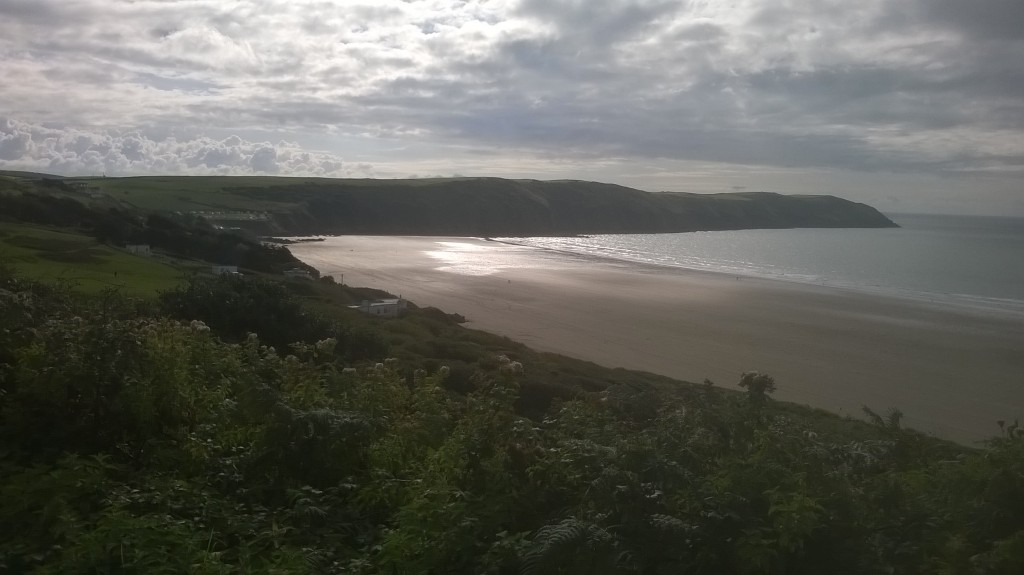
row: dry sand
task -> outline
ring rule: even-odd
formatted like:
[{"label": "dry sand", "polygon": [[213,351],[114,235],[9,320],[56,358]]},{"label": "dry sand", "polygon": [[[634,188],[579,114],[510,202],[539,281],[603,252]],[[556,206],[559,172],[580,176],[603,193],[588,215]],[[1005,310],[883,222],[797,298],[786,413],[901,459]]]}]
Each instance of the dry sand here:
[{"label": "dry sand", "polygon": [[853,292],[842,289],[678,269],[647,267],[466,238],[385,237],[346,236],[290,246],[295,256],[349,285],[372,287],[399,294],[421,306],[432,306],[467,317],[467,326],[507,336],[539,350],[559,353],[609,366],[643,370],[693,382],[709,379],[724,387],[734,387],[743,371],[760,370],[776,377],[778,398],[858,417],[864,404],[878,411],[899,406],[911,427],[960,442],[978,441],[998,434],[996,420],[1024,419],[1024,318]]}]

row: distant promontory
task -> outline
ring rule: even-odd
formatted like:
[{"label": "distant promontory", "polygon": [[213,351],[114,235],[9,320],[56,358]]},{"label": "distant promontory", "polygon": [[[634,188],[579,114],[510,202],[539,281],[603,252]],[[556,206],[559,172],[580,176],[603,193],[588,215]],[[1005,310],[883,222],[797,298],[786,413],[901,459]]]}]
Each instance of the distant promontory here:
[{"label": "distant promontory", "polygon": [[376,179],[320,179],[265,177],[210,177],[154,176],[118,178],[78,178],[65,180],[70,187],[85,190],[91,197],[150,210],[196,214],[227,227],[241,227],[265,235],[309,235],[318,234],[497,236],[538,236],[625,233],[651,233],[778,228],[896,227],[892,221],[870,206],[826,195],[787,195],[763,192],[708,194],[642,191],[618,185],[574,180],[547,181],[488,178]]},{"label": "distant promontory", "polygon": [[297,185],[243,188],[234,191],[261,201],[287,199],[300,208],[274,216],[275,223],[290,232],[326,234],[498,236],[531,236],[624,233],[653,233],[770,228],[843,227],[897,227],[892,221],[872,207],[827,195],[785,195],[763,192],[708,194],[659,192],[651,193],[616,185],[582,181],[546,181],[485,178],[417,180],[326,180]]}]

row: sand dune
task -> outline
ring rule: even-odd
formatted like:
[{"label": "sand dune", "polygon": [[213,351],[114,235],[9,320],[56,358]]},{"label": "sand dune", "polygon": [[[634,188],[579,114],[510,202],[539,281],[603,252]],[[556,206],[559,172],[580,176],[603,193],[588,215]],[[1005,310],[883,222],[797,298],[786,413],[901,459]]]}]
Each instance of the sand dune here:
[{"label": "sand dune", "polygon": [[779,384],[775,397],[860,417],[863,404],[880,411],[895,406],[905,412],[908,425],[947,438],[970,443],[999,433],[995,422],[1024,417],[1024,318],[1001,317],[978,310],[944,308],[930,303],[862,294],[839,289],[686,270],[646,267],[465,238],[383,237],[348,236],[290,246],[297,257],[350,285],[373,287],[400,294],[421,306],[432,306],[467,317],[468,326],[504,335],[540,350],[560,353],[609,366],[644,370],[695,382],[708,378],[723,386],[734,387],[742,371],[757,369],[772,374]]}]

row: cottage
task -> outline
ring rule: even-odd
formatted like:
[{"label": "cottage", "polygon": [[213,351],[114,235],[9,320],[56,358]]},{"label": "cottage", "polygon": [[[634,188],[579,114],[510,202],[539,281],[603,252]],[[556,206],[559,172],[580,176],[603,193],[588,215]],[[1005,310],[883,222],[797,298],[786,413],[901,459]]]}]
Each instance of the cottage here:
[{"label": "cottage", "polygon": [[397,317],[407,309],[407,301],[401,298],[394,299],[364,300],[358,305],[348,306],[352,309],[356,309],[371,316],[390,318]]},{"label": "cottage", "polygon": [[239,273],[237,266],[233,265],[212,265],[212,272],[214,275],[235,274]]},{"label": "cottage", "polygon": [[148,257],[152,255],[151,248],[149,244],[125,244],[125,250],[132,254],[137,255]]}]

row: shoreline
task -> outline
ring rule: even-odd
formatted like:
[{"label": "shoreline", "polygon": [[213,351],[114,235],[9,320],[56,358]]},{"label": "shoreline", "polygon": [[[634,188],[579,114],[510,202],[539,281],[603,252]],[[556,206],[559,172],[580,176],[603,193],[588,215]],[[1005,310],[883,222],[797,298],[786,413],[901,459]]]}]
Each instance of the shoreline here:
[{"label": "shoreline", "polygon": [[1024,320],[1024,300],[969,294],[915,291],[909,288],[880,288],[868,285],[830,281],[808,281],[789,276],[752,273],[747,271],[728,271],[710,268],[700,268],[586,253],[546,246],[537,246],[514,240],[523,239],[516,237],[441,236],[395,236],[373,235],[353,236],[341,235],[291,236],[294,241],[284,247],[307,242],[320,242],[350,237],[371,238],[402,238],[427,240],[438,239],[478,241],[542,251],[567,257],[590,261],[632,266],[669,272],[711,274],[730,279],[737,278],[806,286],[819,289],[843,291],[855,296],[867,296],[939,307],[969,314],[980,314],[1013,320]]},{"label": "shoreline", "polygon": [[870,294],[835,287],[664,266],[572,254],[478,238],[339,236],[320,242],[288,245],[297,258],[349,285],[379,288],[404,297],[423,307],[431,306],[467,317],[467,326],[510,337],[540,351],[554,352],[607,366],[642,370],[696,383],[708,378],[725,387],[733,387],[743,371],[758,370],[774,375],[780,388],[775,397],[859,418],[863,404],[881,412],[896,406],[906,414],[906,424],[921,431],[967,443],[996,436],[998,420],[1012,421],[1024,415],[1024,356],[1018,351],[1024,339],[1024,323],[1018,318],[999,317],[974,309],[951,309],[944,305]]},{"label": "shoreline", "polygon": [[[622,263],[638,267],[659,270],[713,274],[731,279],[738,278],[809,286],[829,290],[841,290],[851,294],[898,300],[955,309],[967,313],[981,313],[993,316],[1024,320],[1024,300],[969,294],[915,291],[909,288],[885,288],[838,281],[811,281],[793,276],[752,273],[748,271],[728,271],[711,268],[701,268],[616,257],[608,255],[591,254],[515,241],[522,238],[467,238],[545,251],[588,260]],[[408,236],[427,238],[431,236]]]}]

